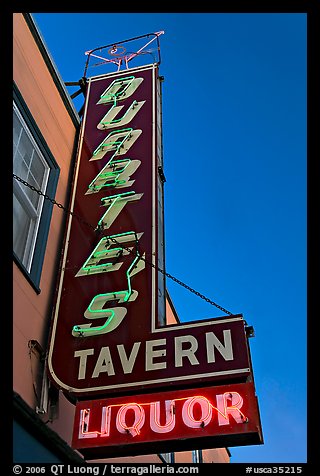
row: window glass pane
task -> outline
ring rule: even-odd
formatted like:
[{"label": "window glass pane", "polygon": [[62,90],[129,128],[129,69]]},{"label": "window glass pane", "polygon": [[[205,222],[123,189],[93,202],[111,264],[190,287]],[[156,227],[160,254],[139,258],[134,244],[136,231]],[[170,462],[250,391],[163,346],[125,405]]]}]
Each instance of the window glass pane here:
[{"label": "window glass pane", "polygon": [[169,463],[174,463],[174,453],[170,452],[172,453],[161,453],[161,455],[166,462]]},{"label": "window glass pane", "polygon": [[202,450],[193,450],[192,453],[192,462],[195,463],[202,463]]},{"label": "window glass pane", "polygon": [[18,118],[14,110],[13,117],[13,147],[14,153],[18,146],[19,139],[22,128]]},{"label": "window glass pane", "polygon": [[[41,157],[31,140],[29,136],[23,128],[21,121],[17,115],[17,113],[14,113],[14,143],[13,158],[14,156],[13,172],[18,176],[25,180],[30,184],[43,191],[43,188],[46,182],[48,168]],[[39,205],[40,201],[40,196],[29,188],[24,186],[24,192],[36,209]]]},{"label": "window glass pane", "polygon": [[[16,182],[14,188],[13,217],[13,231],[14,235],[13,239],[14,251],[28,271],[31,267],[33,254],[40,220],[43,203],[43,197],[20,182]],[[17,108],[14,105],[13,116],[13,171],[17,176],[26,181],[31,185],[45,193],[50,168],[43,157],[23,118]]]},{"label": "window glass pane", "polygon": [[35,149],[34,151],[30,165],[30,169],[29,172],[30,174],[29,179],[33,181],[33,185],[39,189],[43,188],[42,187],[43,177],[44,179],[46,169],[44,164],[41,160],[37,151]]},{"label": "window glass pane", "polygon": [[23,137],[25,133],[19,120],[16,114],[14,114],[14,118],[13,141],[13,172],[17,175],[24,179],[26,178],[27,171],[25,162],[23,160],[23,149],[20,148],[24,141]]},{"label": "window glass pane", "polygon": [[28,171],[30,160],[32,156],[33,152],[33,146],[28,136],[25,131],[23,131],[21,137],[18,148],[18,153],[19,151],[20,158],[24,163],[25,167],[27,171],[27,175],[28,175]]},{"label": "window glass pane", "polygon": [[30,249],[32,242],[32,235],[35,225],[35,221],[31,219],[31,218],[26,211],[22,206],[18,199],[14,195],[13,200],[13,248],[15,253],[21,261],[23,265],[27,268],[28,266],[28,258],[30,253]]}]

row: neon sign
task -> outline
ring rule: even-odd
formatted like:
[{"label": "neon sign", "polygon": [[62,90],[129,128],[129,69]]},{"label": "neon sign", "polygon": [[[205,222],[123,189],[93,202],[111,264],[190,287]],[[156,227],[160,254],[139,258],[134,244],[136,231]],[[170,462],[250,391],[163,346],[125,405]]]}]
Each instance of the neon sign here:
[{"label": "neon sign", "polygon": [[240,439],[247,442],[242,444],[262,444],[262,438],[259,415],[252,383],[240,384],[175,391],[129,397],[124,397],[77,403],[76,409],[75,422],[72,446],[82,452],[85,456],[94,457],[99,454],[101,447],[108,454],[118,455],[118,448],[126,448],[126,454],[134,454],[136,445],[139,450],[143,444],[144,451],[148,449],[162,448],[164,443],[172,445],[176,449],[181,447],[185,449],[186,438],[196,448],[205,443],[218,445],[219,439],[225,446],[226,437],[229,445],[237,444]]},{"label": "neon sign", "polygon": [[[73,439],[73,446],[89,458],[120,454],[126,455],[160,451],[189,449],[240,444],[259,444],[261,440],[257,404],[251,379],[251,366],[244,320],[241,314],[211,319],[166,325],[166,289],[164,275],[163,184],[161,114],[161,84],[157,63],[130,70],[89,78],[72,187],[70,209],[65,236],[60,276],[53,313],[48,359],[48,371],[52,380],[76,406]],[[84,220],[75,220],[74,215],[80,216]]]},{"label": "neon sign", "polygon": [[[243,400],[238,392],[230,391],[216,396],[217,402],[215,407],[206,397],[200,395],[189,397],[177,398],[165,401],[166,413],[166,424],[160,425],[160,401],[147,403],[139,403],[134,402],[123,404],[113,404],[102,407],[102,412],[101,431],[87,431],[91,409],[84,409],[80,411],[79,439],[91,437],[92,438],[99,437],[110,436],[111,416],[111,410],[116,410],[116,428],[120,433],[129,434],[133,437],[139,435],[141,430],[145,423],[145,411],[143,407],[149,407],[150,420],[149,422],[151,430],[156,433],[166,433],[172,431],[175,426],[178,405],[175,404],[180,401],[184,401],[181,412],[182,420],[187,427],[192,428],[203,428],[212,421],[213,409],[218,413],[218,425],[225,425],[230,424],[229,415],[231,413],[237,423],[247,422],[248,420],[240,409],[243,404]],[[130,425],[127,424],[127,413],[132,411],[134,418]],[[201,412],[197,419],[194,415],[194,408],[197,404],[200,408]]]},{"label": "neon sign", "polygon": [[165,305],[165,282],[163,274],[157,268],[164,270],[163,193],[162,165],[161,126],[161,97],[158,65],[154,64],[121,72],[89,78],[70,207],[73,212],[91,224],[92,228],[70,216],[67,225],[64,250],[51,330],[48,360],[49,374],[56,385],[75,399],[111,395],[140,389],[165,388],[168,383],[175,387],[196,382],[223,382],[230,377],[243,382],[250,373],[250,362],[243,318],[239,315],[166,326]]},{"label": "neon sign", "polygon": [[[93,350],[100,349],[98,361],[91,378],[101,379],[104,356],[108,355],[109,349],[102,345],[101,337],[112,334],[124,321],[127,331],[133,326],[137,328],[132,316],[139,316],[140,326],[151,314],[164,324],[165,301],[164,280],[152,267],[146,268],[146,256],[153,265],[164,267],[163,257],[158,256],[159,241],[163,234],[158,224],[161,213],[162,189],[158,171],[162,159],[158,154],[161,138],[157,125],[159,102],[157,71],[157,64],[133,70],[89,79],[84,117],[80,137],[71,206],[73,212],[82,216],[87,223],[96,224],[96,232],[90,231],[70,216],[67,228],[62,268],[51,332],[48,366],[51,377],[60,388],[72,391],[89,374],[81,366],[89,360]],[[131,357],[121,354],[125,372],[131,365],[131,360],[139,341],[133,344]],[[124,347],[125,340],[121,332],[117,338],[117,345]],[[68,370],[65,365],[66,360],[71,363]],[[113,363],[109,373],[113,374]],[[157,294],[162,288],[162,295]]]}]

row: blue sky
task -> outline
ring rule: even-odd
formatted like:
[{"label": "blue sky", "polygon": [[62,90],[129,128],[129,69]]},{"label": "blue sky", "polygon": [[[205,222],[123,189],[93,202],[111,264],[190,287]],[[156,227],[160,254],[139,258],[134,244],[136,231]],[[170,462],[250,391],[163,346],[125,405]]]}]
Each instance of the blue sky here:
[{"label": "blue sky", "polygon": [[[165,185],[165,207],[166,271],[233,313],[242,313],[248,324],[255,328],[255,336],[250,341],[256,388],[260,409],[264,439],[263,446],[231,447],[231,462],[288,463],[306,463],[306,198],[306,13],[33,13],[34,18],[64,81],[78,81],[83,75],[87,50],[152,32],[166,31],[160,38],[162,63],[159,70],[165,79],[163,86],[163,138]],[[167,286],[181,321],[219,317],[222,312],[168,279]],[[97,67],[88,71],[88,77],[104,73]],[[84,100],[80,95],[74,102],[78,111]]]}]

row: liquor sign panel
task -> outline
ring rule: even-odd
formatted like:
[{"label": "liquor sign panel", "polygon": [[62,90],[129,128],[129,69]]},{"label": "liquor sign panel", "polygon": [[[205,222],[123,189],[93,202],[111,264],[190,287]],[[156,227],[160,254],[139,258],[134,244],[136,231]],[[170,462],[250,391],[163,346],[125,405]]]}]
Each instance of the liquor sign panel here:
[{"label": "liquor sign panel", "polygon": [[78,450],[88,459],[103,457],[154,453],[172,451],[201,448],[259,444],[263,442],[258,406],[253,383],[243,383],[230,385],[215,386],[157,393],[150,395],[141,394],[130,397],[121,397],[78,402],[76,408],[72,447]]},{"label": "liquor sign panel", "polygon": [[150,392],[153,388],[178,387],[234,378],[244,381],[250,373],[250,367],[244,321],[241,315],[187,323],[165,327],[165,286],[163,274],[157,271],[157,266],[164,270],[163,235],[163,181],[161,148],[161,95],[157,64],[89,78],[73,185],[71,205],[72,211],[67,226],[61,273],[52,325],[48,359],[49,375],[59,388],[78,399],[139,391]]}]

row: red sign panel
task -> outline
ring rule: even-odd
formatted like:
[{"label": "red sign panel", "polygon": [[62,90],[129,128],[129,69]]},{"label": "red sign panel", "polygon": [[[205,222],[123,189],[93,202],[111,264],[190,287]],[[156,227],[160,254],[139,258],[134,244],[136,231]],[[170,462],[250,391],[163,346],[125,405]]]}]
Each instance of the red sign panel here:
[{"label": "red sign panel", "polygon": [[[108,344],[115,340],[109,337],[117,333],[116,343],[121,345],[133,330],[141,329],[151,318],[164,321],[165,302],[163,281],[159,280],[154,266],[164,264],[158,261],[159,240],[163,238],[158,230],[162,189],[159,185],[158,168],[161,164],[158,149],[161,145],[157,122],[159,95],[159,82],[156,64],[133,70],[91,78],[88,83],[85,110],[79,142],[78,154],[73,183],[71,206],[72,214],[68,221],[62,267],[52,327],[48,363],[49,373],[56,384],[66,391],[82,393],[98,391],[106,385],[106,375],[113,373],[111,369],[105,370]],[[100,356],[100,362],[93,375],[81,370],[88,359],[88,366],[94,353],[93,359]],[[102,347],[107,352],[100,354]]]},{"label": "red sign panel", "polygon": [[162,165],[160,83],[156,64],[88,79],[85,109],[74,176],[69,220],[67,226],[61,273],[52,325],[48,359],[49,374],[55,383],[64,391],[78,399],[120,393],[186,385],[197,385],[202,382],[218,382],[227,378],[244,380],[250,373],[250,368],[244,322],[241,315],[165,327],[165,285],[163,276],[156,268],[164,269],[163,244],[163,187],[160,170]]},{"label": "red sign panel", "polygon": [[236,384],[156,393],[149,395],[142,394],[129,397],[122,397],[78,402],[76,408],[72,447],[78,450],[88,459],[125,455],[145,454],[158,452],[177,451],[191,449],[256,444],[262,444],[262,436],[259,413],[253,383]]}]

